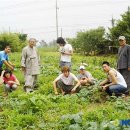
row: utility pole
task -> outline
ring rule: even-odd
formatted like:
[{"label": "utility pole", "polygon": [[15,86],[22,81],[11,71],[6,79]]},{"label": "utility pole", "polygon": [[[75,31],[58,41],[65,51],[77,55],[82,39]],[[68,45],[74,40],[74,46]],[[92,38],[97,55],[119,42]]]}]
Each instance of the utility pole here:
[{"label": "utility pole", "polygon": [[21,33],[23,34],[23,29],[21,29]]},{"label": "utility pole", "polygon": [[61,29],[61,38],[62,36],[62,27]]},{"label": "utility pole", "polygon": [[56,35],[58,39],[58,11],[57,0],[56,1]]},{"label": "utility pole", "polygon": [[111,22],[113,28],[115,25],[115,20],[112,15],[112,19]]}]

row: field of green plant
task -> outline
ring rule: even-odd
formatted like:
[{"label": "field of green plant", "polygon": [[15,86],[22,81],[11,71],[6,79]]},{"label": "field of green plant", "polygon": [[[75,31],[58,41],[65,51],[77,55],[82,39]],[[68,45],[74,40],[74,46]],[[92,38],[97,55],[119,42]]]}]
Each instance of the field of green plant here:
[{"label": "field of green plant", "polygon": [[21,83],[21,84],[17,90],[11,93],[6,97],[3,96],[4,89],[2,85],[0,88],[0,105],[3,111],[0,112],[0,130],[130,130],[130,126],[121,126],[119,121],[123,119],[130,119],[130,98],[122,98],[124,97],[117,98],[114,96],[110,97],[105,93],[100,91],[98,84],[101,80],[105,78],[105,74],[103,72],[101,67],[101,63],[105,60],[109,61],[114,68],[116,65],[116,56],[104,56],[106,57],[100,56],[83,56],[76,54],[73,55],[72,61],[73,63],[72,68],[72,72],[77,75],[79,66],[82,61],[88,64],[87,70],[89,70],[97,81],[96,85],[84,88],[79,93],[71,95],[67,95],[63,96],[61,95],[55,96],[53,90],[52,82],[58,75],[60,71],[58,65],[59,60],[59,56],[57,52],[48,52],[40,49],[41,61],[41,73],[39,76],[38,89],[31,93],[27,93],[23,92],[24,79],[22,73],[20,69],[20,65],[21,53],[14,53],[10,55],[10,60],[15,63],[16,67],[14,72],[17,76]]}]

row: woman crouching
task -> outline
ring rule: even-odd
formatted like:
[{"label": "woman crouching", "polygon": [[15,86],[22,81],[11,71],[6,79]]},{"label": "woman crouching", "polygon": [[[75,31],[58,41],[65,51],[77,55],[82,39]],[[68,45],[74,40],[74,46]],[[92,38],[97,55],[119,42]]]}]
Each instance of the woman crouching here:
[{"label": "woman crouching", "polygon": [[12,92],[12,90],[16,90],[18,85],[20,85],[19,81],[18,80],[14,74],[12,74],[12,72],[10,70],[6,69],[7,70],[3,70],[1,76],[1,84],[4,84],[5,86],[5,93],[8,94],[8,92]]}]

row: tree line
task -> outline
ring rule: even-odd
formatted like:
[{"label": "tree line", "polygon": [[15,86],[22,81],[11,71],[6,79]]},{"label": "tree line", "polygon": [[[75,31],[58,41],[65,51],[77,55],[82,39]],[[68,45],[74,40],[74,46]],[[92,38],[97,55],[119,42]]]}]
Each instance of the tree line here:
[{"label": "tree line", "polygon": [[0,35],[0,50],[3,50],[6,45],[10,45],[12,52],[16,52],[21,51],[22,48],[26,45],[26,41],[27,35],[26,34],[14,33],[3,33],[1,34]]},{"label": "tree line", "polygon": [[127,40],[127,44],[130,44],[130,7],[128,7],[128,9],[125,13],[121,15],[121,19],[120,20],[116,20],[113,18],[112,17],[111,24],[112,22],[112,27],[107,29],[109,30],[107,32],[104,27],[98,27],[98,28],[85,31],[82,31],[78,32],[75,38],[67,38],[67,41],[72,44],[76,52],[81,52],[87,55],[90,54],[98,54],[113,53],[117,53],[118,43],[118,37],[121,35],[125,36]]}]

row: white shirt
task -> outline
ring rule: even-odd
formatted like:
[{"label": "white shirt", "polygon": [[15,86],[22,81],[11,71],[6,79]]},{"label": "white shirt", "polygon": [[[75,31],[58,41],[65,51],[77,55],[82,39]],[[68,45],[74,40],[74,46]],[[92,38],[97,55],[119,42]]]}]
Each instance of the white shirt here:
[{"label": "white shirt", "polygon": [[[127,85],[124,78],[123,77],[117,70],[113,69],[112,69],[116,74],[117,84],[119,84],[125,87],[126,89],[127,87]],[[111,83],[111,80],[112,82],[110,75],[108,75],[108,77]]]},{"label": "white shirt", "polygon": [[84,74],[80,74],[78,75],[78,79],[87,78],[94,79],[91,74],[91,73],[87,71],[86,70]]},{"label": "white shirt", "polygon": [[[61,49],[58,51],[63,52],[70,53],[70,51],[73,51],[71,44],[66,43],[65,46],[59,48]],[[64,62],[71,62],[71,55],[63,54],[61,52],[61,56],[60,60]]]},{"label": "white shirt", "polygon": [[77,77],[73,74],[71,72],[68,77],[65,77],[64,74],[59,75],[56,79],[56,80],[60,80],[66,85],[74,85],[74,81],[78,81]]}]

